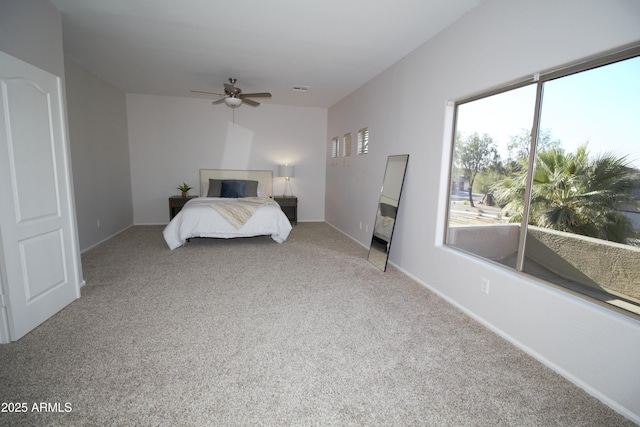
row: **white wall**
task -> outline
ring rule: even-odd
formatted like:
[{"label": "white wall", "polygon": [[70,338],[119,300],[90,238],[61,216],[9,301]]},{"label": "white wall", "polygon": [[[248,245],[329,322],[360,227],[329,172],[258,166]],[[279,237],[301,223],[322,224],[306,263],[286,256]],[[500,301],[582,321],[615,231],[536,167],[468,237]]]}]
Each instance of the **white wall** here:
[{"label": "white wall", "polygon": [[66,57],[65,61],[67,105],[71,154],[73,169],[78,231],[81,251],[87,250],[133,224],[133,212],[125,94],[94,75]]},{"label": "white wall", "polygon": [[[370,155],[327,161],[326,220],[368,247],[386,156],[393,154],[411,154],[390,258],[391,262],[554,369],[636,422],[640,424],[640,320],[485,263],[442,246],[450,140],[445,131],[447,116],[446,102],[476,94],[517,79],[640,40],[640,2],[633,0],[541,0],[534,3],[522,0],[487,0],[437,36],[330,109],[328,119],[328,139],[370,126]],[[490,279],[490,295],[480,293],[481,277]],[[369,232],[359,228],[360,220],[369,224]]]},{"label": "white wall", "polygon": [[287,163],[295,165],[295,177],[291,179],[293,191],[299,200],[298,217],[300,221],[322,221],[324,217],[324,188],[327,109],[291,107],[264,104],[256,108],[243,105],[234,111],[225,105],[212,105],[209,99],[182,98],[147,95],[127,94],[127,106],[134,216],[134,224],[161,224],[169,222],[168,197],[179,193],[176,187],[185,181],[194,188],[189,194],[198,194],[198,171],[202,168],[237,169],[269,169],[274,171],[274,194],[283,194],[284,178],[277,178],[277,164]]}]

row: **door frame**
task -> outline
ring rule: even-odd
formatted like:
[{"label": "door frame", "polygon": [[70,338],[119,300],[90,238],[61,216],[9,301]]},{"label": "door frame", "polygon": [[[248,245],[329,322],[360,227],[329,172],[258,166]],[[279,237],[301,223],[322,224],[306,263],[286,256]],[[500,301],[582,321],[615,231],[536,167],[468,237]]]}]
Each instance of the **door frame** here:
[{"label": "door frame", "polygon": [[5,306],[7,291],[4,286],[6,282],[4,263],[4,252],[2,242],[2,230],[0,226],[0,344],[6,344],[11,342],[10,332],[9,329],[8,314]]}]

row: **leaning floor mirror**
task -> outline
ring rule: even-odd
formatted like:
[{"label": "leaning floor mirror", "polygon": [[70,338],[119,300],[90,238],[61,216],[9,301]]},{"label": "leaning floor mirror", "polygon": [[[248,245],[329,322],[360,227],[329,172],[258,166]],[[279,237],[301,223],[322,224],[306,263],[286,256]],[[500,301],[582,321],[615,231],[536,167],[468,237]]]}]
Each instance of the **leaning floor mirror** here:
[{"label": "leaning floor mirror", "polygon": [[389,252],[390,248],[403,186],[409,155],[393,155],[388,157],[379,200],[377,207],[372,239],[367,261],[383,271],[386,271]]}]

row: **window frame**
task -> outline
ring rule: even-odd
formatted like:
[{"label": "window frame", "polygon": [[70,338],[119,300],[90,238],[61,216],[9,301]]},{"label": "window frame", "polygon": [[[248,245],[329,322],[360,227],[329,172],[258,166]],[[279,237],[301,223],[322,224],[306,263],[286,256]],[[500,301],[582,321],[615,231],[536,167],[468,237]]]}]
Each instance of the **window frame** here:
[{"label": "window frame", "polygon": [[[624,309],[577,290],[550,282],[542,278],[524,271],[526,240],[533,187],[535,165],[537,160],[536,149],[540,134],[539,129],[542,107],[542,99],[544,83],[554,80],[640,56],[640,43],[624,47],[554,69],[532,75],[527,77],[504,85],[451,103],[453,110],[450,134],[447,191],[444,220],[444,232],[442,236],[442,245],[452,250],[463,252],[489,264],[495,265],[517,274],[526,276],[546,285],[588,300],[610,310],[638,318],[639,314],[635,311]],[[460,247],[449,244],[451,228],[450,223],[451,189],[454,183],[454,161],[458,120],[458,107],[471,102],[520,88],[532,84],[536,84],[536,91],[534,111],[532,122],[528,164],[524,198],[524,209],[520,225],[516,264],[514,268]]]},{"label": "window frame", "polygon": [[351,132],[350,132],[343,135],[342,152],[342,157],[350,157],[351,155],[351,144],[352,146],[351,137]]},{"label": "window frame", "polygon": [[339,137],[336,136],[331,139],[331,149],[330,156],[331,158],[335,158],[339,157]]},{"label": "window frame", "polygon": [[357,144],[357,155],[364,155],[369,153],[369,141],[370,133],[368,127],[364,127],[358,131]]}]

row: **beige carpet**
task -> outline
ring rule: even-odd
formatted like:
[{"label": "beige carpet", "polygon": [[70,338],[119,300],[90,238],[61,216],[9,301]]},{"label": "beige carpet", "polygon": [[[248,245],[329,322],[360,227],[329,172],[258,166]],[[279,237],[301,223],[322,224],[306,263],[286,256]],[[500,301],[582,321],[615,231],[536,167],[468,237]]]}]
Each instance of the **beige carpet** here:
[{"label": "beige carpet", "polygon": [[[334,425],[379,426],[391,425],[464,426],[623,426],[633,424],[391,267],[384,274],[367,263],[365,250],[324,223],[301,223],[293,229],[289,240],[279,246],[267,237],[227,241],[195,239],[185,247],[170,252],[164,243],[159,226],[135,226],[83,255],[85,281],[84,296],[18,342],[0,347],[0,396],[3,402],[47,403],[59,402],[62,412],[15,414],[0,413],[0,425],[158,425],[177,426]],[[72,411],[64,412],[66,402]]]}]

